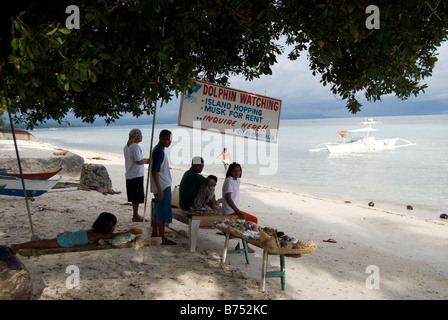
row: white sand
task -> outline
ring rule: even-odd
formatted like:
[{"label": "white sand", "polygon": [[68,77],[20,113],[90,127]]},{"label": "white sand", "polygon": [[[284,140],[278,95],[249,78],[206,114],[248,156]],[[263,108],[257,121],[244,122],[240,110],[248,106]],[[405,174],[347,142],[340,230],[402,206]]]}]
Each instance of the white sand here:
[{"label": "white sand", "polygon": [[[242,254],[229,254],[223,266],[220,260],[225,238],[212,229],[200,229],[197,252],[189,254],[188,239],[176,233],[172,238],[178,245],[143,248],[74,253],[27,258],[18,256],[30,272],[33,283],[35,299],[194,299],[385,299],[448,299],[448,222],[437,217],[432,220],[419,218],[400,212],[393,212],[375,207],[320,198],[304,194],[246,183],[243,176],[240,199],[240,208],[258,217],[260,225],[272,227],[303,240],[319,242],[317,250],[300,258],[286,258],[286,291],[281,291],[279,278],[268,279],[265,293],[260,290],[262,251],[256,247],[248,266]],[[126,200],[124,173],[124,161],[122,156],[81,150],[69,150],[85,158],[85,162],[102,164],[107,167],[114,189],[122,194],[104,195],[95,191],[77,191],[49,192],[30,202],[35,232],[40,238],[53,238],[61,231],[89,228],[100,212],[109,210],[119,218],[118,230],[127,230],[136,223],[131,222],[132,209]],[[0,196],[0,245],[29,241],[31,235],[24,198]],[[33,146],[38,146],[30,153],[36,156],[56,148],[46,143],[20,142],[21,157],[25,157]],[[80,272],[80,289],[67,289],[66,284],[68,265],[76,265]],[[186,168],[172,168],[173,184],[178,184]],[[7,150],[7,141],[0,144],[0,157],[9,156],[13,149]],[[278,269],[278,257],[270,256],[269,270]],[[171,226],[177,230],[187,230],[187,226],[175,220]],[[219,178],[217,191],[220,195],[224,174],[214,172]],[[64,176],[65,181],[76,181],[79,177]],[[321,242],[332,237],[337,243]],[[92,160],[95,156],[108,160]],[[143,204],[139,212],[143,215]]]}]

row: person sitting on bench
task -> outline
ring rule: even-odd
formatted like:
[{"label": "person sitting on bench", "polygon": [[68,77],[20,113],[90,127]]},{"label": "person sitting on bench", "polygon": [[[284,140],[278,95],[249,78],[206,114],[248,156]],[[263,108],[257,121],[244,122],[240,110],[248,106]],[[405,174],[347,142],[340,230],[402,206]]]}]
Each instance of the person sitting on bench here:
[{"label": "person sitting on bench", "polygon": [[[179,204],[182,209],[188,211],[194,211],[196,206],[203,206],[207,205],[211,208],[215,210],[217,209],[214,193],[214,188],[216,185],[216,181],[208,176],[207,178],[200,174],[204,167],[204,161],[202,157],[194,157],[192,160],[191,168],[185,172],[181,180],[179,190]],[[201,190],[202,185],[205,187]],[[204,188],[209,186],[211,188]]]}]

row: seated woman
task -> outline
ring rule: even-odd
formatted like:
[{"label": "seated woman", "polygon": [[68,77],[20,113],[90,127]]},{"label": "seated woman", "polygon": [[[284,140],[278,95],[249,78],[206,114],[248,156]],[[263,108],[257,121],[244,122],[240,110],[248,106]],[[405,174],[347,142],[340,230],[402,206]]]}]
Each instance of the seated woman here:
[{"label": "seated woman", "polygon": [[252,215],[242,211],[238,209],[239,201],[239,192],[242,173],[242,169],[239,163],[233,162],[229,167],[227,172],[225,181],[222,188],[222,192],[223,196],[222,201],[222,215],[238,215],[240,219],[244,219],[258,224],[258,218]]},{"label": "seated woman", "polygon": [[[239,192],[242,173],[242,169],[239,163],[233,162],[229,167],[226,176],[222,189],[223,196],[222,203],[222,215],[238,215],[238,218],[253,222],[258,225],[258,218],[252,215],[242,211],[238,209],[239,201]],[[248,246],[248,251],[252,253],[255,251]],[[236,247],[239,248],[239,243]]]}]

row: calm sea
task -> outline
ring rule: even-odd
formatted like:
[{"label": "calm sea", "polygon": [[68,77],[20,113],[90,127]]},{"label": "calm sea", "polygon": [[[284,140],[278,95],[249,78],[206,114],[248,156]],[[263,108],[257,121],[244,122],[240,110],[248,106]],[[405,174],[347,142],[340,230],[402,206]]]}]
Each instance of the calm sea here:
[{"label": "calm sea", "polygon": [[[325,151],[317,152],[308,151],[323,142],[340,141],[339,131],[362,128],[363,118],[318,119],[308,120],[284,120],[280,122],[278,144],[263,143],[227,135],[179,127],[175,124],[156,125],[153,145],[158,142],[158,134],[163,128],[173,131],[173,143],[167,150],[172,165],[188,167],[192,157],[201,154],[206,162],[206,170],[223,176],[224,171],[221,158],[217,158],[223,147],[227,148],[232,158],[243,165],[243,180],[323,197],[363,203],[374,202],[377,207],[394,209],[404,213],[438,219],[440,213],[448,213],[448,115],[433,115],[429,116],[377,117],[381,123],[374,127],[379,130],[373,135],[377,138],[399,137],[417,144],[410,147],[378,152],[344,154],[334,155]],[[34,130],[33,135],[40,140],[47,141],[64,148],[76,148],[122,154],[122,149],[127,140],[127,136],[132,126],[114,126],[70,127]],[[144,155],[149,157],[151,134],[151,119],[148,125],[138,125],[145,136],[141,145]],[[406,209],[409,204],[415,208],[412,212]]]}]

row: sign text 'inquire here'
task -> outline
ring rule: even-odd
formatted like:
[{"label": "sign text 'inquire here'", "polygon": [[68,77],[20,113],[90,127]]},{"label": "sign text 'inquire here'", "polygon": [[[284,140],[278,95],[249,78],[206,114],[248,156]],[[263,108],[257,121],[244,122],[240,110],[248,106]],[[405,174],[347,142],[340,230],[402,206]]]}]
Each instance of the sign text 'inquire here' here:
[{"label": "sign text 'inquire here'", "polygon": [[223,134],[227,134],[272,142],[277,143],[281,106],[281,100],[238,90],[197,80],[194,80],[196,85],[191,94],[185,93],[182,95],[178,125],[186,127],[204,130],[217,130]]}]

